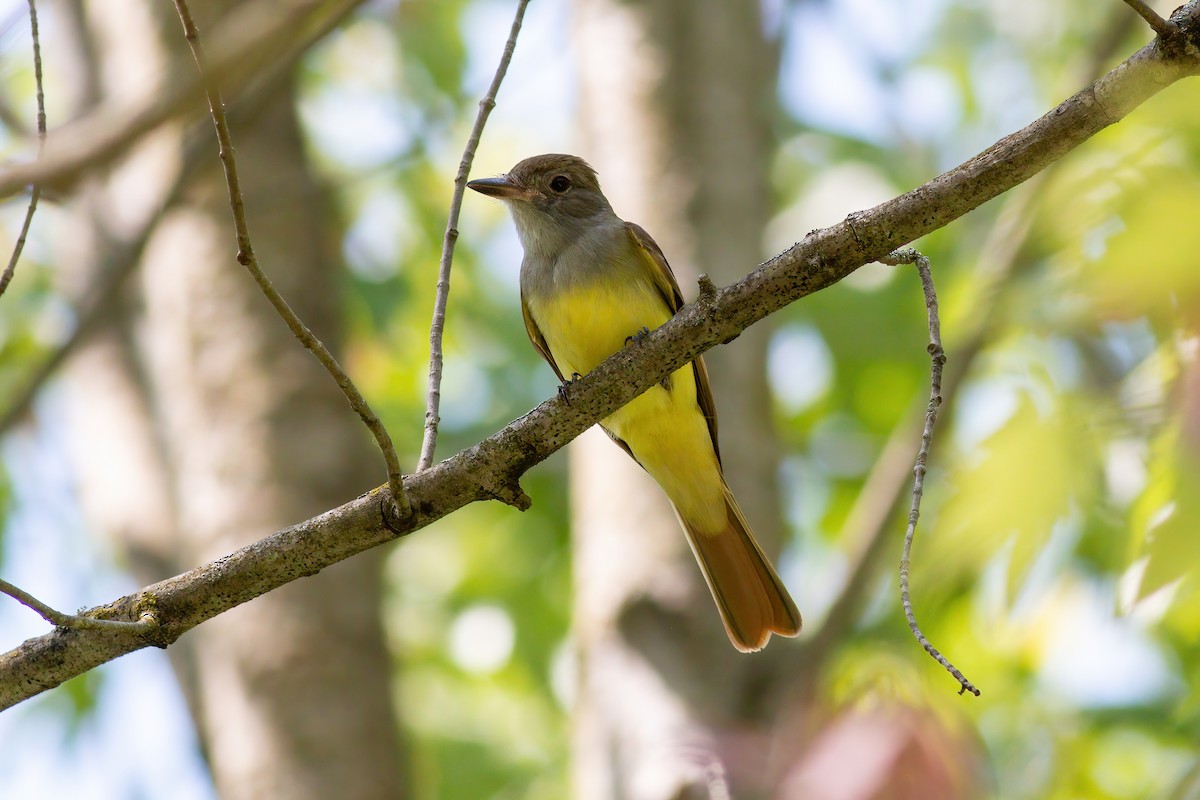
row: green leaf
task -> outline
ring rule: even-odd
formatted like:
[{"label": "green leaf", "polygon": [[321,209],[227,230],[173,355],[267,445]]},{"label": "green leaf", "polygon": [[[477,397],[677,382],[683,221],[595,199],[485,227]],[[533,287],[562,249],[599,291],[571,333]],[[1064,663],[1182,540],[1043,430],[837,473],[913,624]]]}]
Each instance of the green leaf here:
[{"label": "green leaf", "polygon": [[957,551],[959,562],[981,564],[1011,541],[1012,547],[1007,580],[1007,596],[1012,599],[1024,581],[1031,566],[1045,544],[1054,525],[1067,516],[1086,490],[1087,478],[1093,470],[1093,458],[1085,444],[1087,440],[1077,422],[1062,406],[1047,414],[1040,413],[1029,396],[1023,394],[1015,414],[983,445],[984,457],[957,481],[958,492],[946,505],[940,522],[949,533],[946,546]]},{"label": "green leaf", "polygon": [[1200,559],[1200,455],[1191,449],[1186,439],[1181,436],[1180,425],[1167,426],[1155,444],[1148,484],[1131,511],[1131,531],[1135,558],[1148,558],[1138,587],[1137,600],[1141,599],[1182,578],[1194,578]]}]

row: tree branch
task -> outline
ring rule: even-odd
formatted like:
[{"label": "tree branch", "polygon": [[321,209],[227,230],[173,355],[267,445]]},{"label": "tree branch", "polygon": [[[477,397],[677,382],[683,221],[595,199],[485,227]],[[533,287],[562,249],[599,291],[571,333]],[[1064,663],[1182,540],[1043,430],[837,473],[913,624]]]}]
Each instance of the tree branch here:
[{"label": "tree branch", "polygon": [[[115,237],[104,230],[98,243],[101,253],[93,279],[71,306],[76,325],[67,338],[39,364],[30,370],[22,383],[10,395],[6,404],[0,407],[0,435],[9,430],[28,412],[39,391],[101,322],[140,261],[151,232],[168,210],[172,209],[198,168],[211,157],[210,139],[198,129],[185,136],[180,170],[149,216],[128,233]],[[286,57],[258,74],[252,85],[234,101],[241,111],[234,109],[235,119],[250,120],[262,108],[258,102],[278,82],[287,78],[299,57],[340,23],[359,0],[339,4],[340,13],[325,16],[298,38],[291,39]]]},{"label": "tree branch", "polygon": [[393,506],[388,510],[391,515],[403,517],[409,514],[408,500],[404,493],[399,461],[389,434],[358,389],[331,353],[294,312],[259,265],[251,241],[230,131],[219,89],[209,73],[206,55],[186,0],[174,0],[184,30],[184,34],[201,74],[207,81],[205,91],[219,146],[219,156],[224,170],[238,247],[237,260],[245,267],[268,300],[296,338],[318,361],[333,379],[363,423],[374,437],[385,462]]},{"label": "tree branch", "polygon": [[95,615],[136,621],[144,608],[156,610],[159,630],[149,638],[122,638],[85,631],[59,630],[30,640],[0,658],[0,708],[10,706],[119,656],[151,644],[164,647],[201,622],[286,583],[418,529],[474,501],[494,498],[520,504],[519,477],[595,423],[711,347],[733,338],[749,325],[809,294],[832,285],[861,266],[943,226],[1039,172],[1173,82],[1200,72],[1200,0],[1191,0],[1172,19],[1190,45],[1166,52],[1153,42],[1100,79],[1024,129],[1010,135],[962,165],[905,194],[810,235],[732,285],[703,296],[644,339],[640,348],[623,348],[573,386],[570,405],[555,396],[479,444],[404,480],[414,513],[391,529],[384,527],[379,510],[384,497],[379,488],[326,513],[279,532],[215,561],[93,610]]},{"label": "tree branch", "polygon": [[[882,554],[890,542],[892,511],[912,473],[912,454],[920,440],[925,418],[924,406],[903,417],[894,427],[864,483],[842,529],[842,539],[849,557],[850,573],[824,619],[804,645],[802,661],[806,672],[817,673],[823,668],[836,642],[855,624],[868,597],[868,583],[875,577]],[[1017,252],[1029,233],[1028,210],[1052,167],[1026,182],[1009,200],[980,248],[980,257],[976,264],[986,288],[980,292],[986,300],[968,322],[966,331],[958,329],[959,343],[942,387],[942,395],[953,413],[953,399],[993,331],[1004,288],[1017,273]],[[793,665],[780,663],[775,668],[795,671]]]},{"label": "tree branch", "polygon": [[[46,137],[46,118],[43,85],[43,77],[39,28],[35,0],[28,0],[32,42],[37,107],[36,124],[38,143],[37,157],[39,161],[43,157]],[[11,281],[25,244],[27,235],[40,198],[41,188],[40,184],[34,184],[24,220],[7,265],[0,277],[0,295],[2,295]]]},{"label": "tree branch", "polygon": [[[120,102],[112,102],[50,133],[46,157],[35,162],[12,164],[0,170],[0,199],[16,193],[32,184],[66,191],[88,170],[116,159],[147,133],[171,119],[189,115],[203,93],[203,81],[193,70],[180,73],[167,82],[167,90],[142,106],[131,108]],[[209,54],[207,80],[228,81],[258,74],[274,62],[291,41],[306,38],[308,31],[325,27],[328,19],[338,19],[363,0],[259,0],[237,6],[211,34],[216,45]]]},{"label": "tree branch", "polygon": [[467,180],[483,130],[514,52],[517,39],[529,0],[519,0],[507,41],[491,83],[479,105],[479,110],[470,134],[455,178],[453,195],[443,242],[433,316],[430,331],[430,365],[423,441],[417,469],[422,470],[431,466],[434,455],[439,422],[440,392],[443,364],[442,345],[451,269],[456,242],[459,235],[457,226]]},{"label": "tree branch", "polygon": [[13,598],[22,604],[35,611],[45,620],[58,627],[138,634],[151,632],[156,624],[155,616],[148,611],[142,613],[141,619],[135,622],[120,620],[112,620],[82,615],[71,615],[59,612],[8,581],[0,580],[0,592]]},{"label": "tree branch", "polygon": [[[895,426],[868,475],[842,528],[842,540],[849,558],[849,575],[820,625],[804,644],[801,659],[805,672],[815,674],[823,668],[835,644],[855,624],[868,597],[867,586],[876,575],[883,552],[891,541],[891,513],[912,473],[912,456],[922,433],[925,408],[916,408]],[[953,399],[992,334],[1007,286],[1029,264],[1018,261],[1018,254],[1031,230],[1029,215],[1041,188],[1061,162],[1060,160],[1006,196],[1005,204],[981,245],[976,263],[982,303],[964,327],[956,329],[955,359],[950,364],[941,390],[949,412],[953,414]],[[1134,17],[1115,8],[1110,21],[1080,70],[1078,81],[1094,81],[1135,25]],[[771,665],[773,671],[795,673],[791,659]]]},{"label": "tree branch", "polygon": [[1125,0],[1126,4],[1142,17],[1158,36],[1165,39],[1174,35],[1177,30],[1173,24],[1159,15],[1142,0]]},{"label": "tree branch", "polygon": [[957,668],[930,643],[917,622],[911,601],[909,583],[910,556],[920,511],[932,435],[943,400],[941,393],[943,370],[946,360],[941,340],[937,295],[931,275],[929,259],[911,248],[903,248],[880,259],[882,263],[893,265],[915,263],[921,279],[928,320],[929,339],[928,350],[931,361],[931,376],[929,396],[920,443],[913,470],[914,478],[911,503],[900,563],[900,590],[902,607],[911,631],[923,649],[958,680],[961,688],[959,694],[968,691],[977,696],[981,693]]}]

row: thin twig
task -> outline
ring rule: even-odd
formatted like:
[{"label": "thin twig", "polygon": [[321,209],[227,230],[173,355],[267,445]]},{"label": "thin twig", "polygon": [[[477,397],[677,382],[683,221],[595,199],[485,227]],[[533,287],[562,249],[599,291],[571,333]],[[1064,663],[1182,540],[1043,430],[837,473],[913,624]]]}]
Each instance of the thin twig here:
[{"label": "thin twig", "polygon": [[[10,396],[8,404],[0,408],[0,435],[10,429],[26,414],[43,385],[50,379],[105,317],[128,278],[140,263],[151,232],[170,209],[174,208],[189,179],[199,167],[202,156],[207,157],[207,140],[201,141],[200,131],[189,131],[185,141],[181,165],[172,185],[157,203],[154,211],[132,233],[114,239],[101,231],[99,264],[92,282],[72,305],[72,315],[77,324],[67,338],[37,366],[30,370],[24,382]],[[352,3],[343,3],[334,13],[306,32],[303,37],[290,43],[283,60],[274,64],[268,74],[258,74],[256,84],[240,97],[244,107],[255,110],[262,108],[257,102],[274,84],[290,75],[297,59],[312,45],[340,23],[353,9]]]},{"label": "thin twig", "polygon": [[[0,163],[0,198],[6,198],[36,183],[65,194],[75,189],[85,175],[120,158],[148,134],[171,120],[191,121],[197,100],[202,97],[202,82],[199,76],[176,74],[173,67],[162,90],[145,98],[145,102],[130,106],[128,98],[114,97],[50,134],[47,156],[39,161]],[[206,81],[217,79],[247,83],[273,68],[282,49],[309,38],[309,32],[339,17],[365,0],[246,0],[240,3],[226,3],[230,10],[213,29],[212,37],[218,45],[208,52]],[[85,99],[94,88],[94,78],[83,88]]]},{"label": "thin twig", "polygon": [[1125,0],[1125,2],[1151,26],[1159,37],[1166,39],[1177,33],[1178,29],[1172,22],[1162,17],[1156,12],[1143,0]]},{"label": "thin twig", "polygon": [[151,612],[145,612],[139,621],[108,620],[78,615],[70,615],[57,611],[16,586],[0,578],[0,592],[9,596],[35,611],[48,622],[58,627],[69,628],[144,633],[155,629],[158,625],[157,619]]},{"label": "thin twig", "polygon": [[977,697],[981,692],[931,644],[920,629],[913,612],[909,587],[910,553],[918,519],[929,450],[933,429],[942,400],[941,393],[942,372],[946,360],[941,341],[937,298],[928,258],[910,248],[904,248],[888,255],[882,262],[895,265],[915,262],[922,282],[927,311],[930,342],[927,348],[931,358],[931,387],[923,431],[914,469],[914,482],[911,505],[900,564],[900,581],[902,605],[910,630],[924,649],[960,682],[960,694],[969,691]]},{"label": "thin twig", "polygon": [[[247,269],[266,297],[304,347],[310,351],[330,374],[362,421],[374,436],[387,465],[388,483],[394,505],[393,512],[403,519],[411,514],[411,510],[404,488],[398,459],[389,434],[350,379],[330,352],[299,318],[275,288],[258,263],[252,247],[230,132],[219,90],[216,85],[206,80],[205,91],[219,146],[219,155],[225,174],[238,248],[237,260]],[[207,75],[204,51],[186,0],[174,0],[184,30],[184,34],[202,76]]]},{"label": "thin twig", "polygon": [[[879,554],[887,539],[889,513],[899,497],[912,466],[905,453],[911,452],[911,442],[917,441],[923,424],[923,414],[907,417],[894,428],[867,477],[844,524],[841,535],[850,558],[848,576],[820,626],[807,642],[803,659],[806,670],[820,670],[834,642],[841,639],[858,618],[868,593],[864,588],[875,574]],[[1030,211],[1044,184],[1062,162],[1057,162],[1012,192],[984,240],[977,272],[982,282],[982,304],[972,316],[967,330],[957,331],[962,339],[956,350],[955,368],[946,374],[942,390],[944,404],[951,401],[993,333],[997,316],[1011,278],[1033,263],[1016,258],[1030,233]],[[1134,24],[1134,18],[1114,7],[1110,20],[1080,71],[1079,80],[1095,80]]]},{"label": "thin twig", "polygon": [[529,0],[519,0],[507,42],[489,88],[482,99],[456,175],[439,268],[434,311],[430,331],[430,363],[423,443],[417,469],[424,470],[432,465],[440,419],[440,389],[443,367],[443,337],[450,282],[450,274],[456,242],[459,235],[457,227],[467,180],[484,126],[495,104],[495,99],[514,52],[517,38]]},{"label": "thin twig", "polygon": [[[43,77],[39,30],[35,0],[28,0],[33,52],[33,58],[36,90],[38,147],[37,160],[42,160],[46,138],[46,119],[43,86]],[[0,296],[4,293],[12,279],[25,244],[27,235],[40,198],[41,186],[35,183],[32,188],[30,200],[22,226],[6,268],[0,276]]]}]

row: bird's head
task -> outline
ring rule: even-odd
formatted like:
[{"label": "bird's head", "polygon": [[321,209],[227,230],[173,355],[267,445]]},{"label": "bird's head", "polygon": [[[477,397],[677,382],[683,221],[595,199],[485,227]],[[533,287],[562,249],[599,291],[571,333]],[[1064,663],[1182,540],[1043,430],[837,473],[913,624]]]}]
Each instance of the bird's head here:
[{"label": "bird's head", "polygon": [[582,158],[565,154],[545,154],[524,159],[503,176],[469,181],[468,187],[483,194],[503,200],[512,212],[520,237],[527,248],[573,235],[586,227],[585,223],[599,215],[612,215],[612,208],[601,191],[595,170]]}]

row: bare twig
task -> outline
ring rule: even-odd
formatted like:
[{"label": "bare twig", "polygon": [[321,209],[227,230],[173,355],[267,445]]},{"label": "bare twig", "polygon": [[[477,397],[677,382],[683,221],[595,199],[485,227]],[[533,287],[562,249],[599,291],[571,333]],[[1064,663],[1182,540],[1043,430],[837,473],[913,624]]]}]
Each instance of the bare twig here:
[{"label": "bare twig", "polygon": [[[36,92],[37,113],[38,161],[43,157],[46,137],[46,119],[43,86],[43,77],[39,29],[35,0],[28,0],[33,52],[33,58]],[[34,184],[24,220],[6,268],[0,276],[0,295],[2,295],[11,281],[25,244],[27,235],[41,194],[41,184]]]},{"label": "bare twig", "polygon": [[479,110],[467,142],[454,182],[454,190],[444,237],[436,292],[435,305],[430,331],[430,362],[423,442],[417,469],[427,469],[433,462],[439,423],[440,391],[443,367],[443,337],[450,282],[450,274],[456,242],[459,235],[457,227],[467,179],[484,126],[495,104],[495,99],[514,52],[517,39],[529,0],[519,0],[508,38],[490,86],[479,104]]},{"label": "bare twig", "polygon": [[[404,488],[398,459],[389,434],[349,377],[326,347],[296,315],[258,264],[251,242],[231,136],[219,89],[206,78],[205,92],[220,149],[219,155],[225,174],[238,247],[237,260],[247,269],[266,297],[304,347],[310,351],[330,374],[362,421],[374,436],[386,463],[389,487],[394,505],[393,513],[402,519],[412,512]],[[206,59],[196,26],[191,16],[186,0],[174,0],[184,30],[184,34],[202,76],[206,76]]]},{"label": "bare twig", "polygon": [[[826,616],[806,646],[805,669],[820,670],[832,646],[854,624],[869,594],[865,588],[876,573],[876,568],[887,542],[892,511],[912,470],[911,452],[920,440],[925,415],[923,410],[916,414],[908,414],[896,425],[871,469],[842,529],[851,565],[848,577]],[[1017,255],[1030,230],[1028,212],[1052,166],[1012,193],[981,247],[977,270],[982,286],[980,305],[963,330],[958,331],[961,338],[952,370],[946,373],[941,392],[944,401],[953,397],[992,333],[1008,279],[1017,272]]]},{"label": "bare twig", "polygon": [[[36,183],[64,192],[69,190],[87,170],[113,161],[149,132],[171,119],[190,116],[195,101],[201,97],[201,80],[190,75],[172,75],[163,91],[133,107],[123,98],[116,98],[84,116],[50,132],[48,154],[39,161],[0,164],[0,199]],[[281,48],[357,4],[363,0],[250,0],[233,6],[213,32],[216,43],[208,60],[209,69],[203,80],[256,77],[278,59]]]},{"label": "bare twig", "polygon": [[933,430],[942,401],[941,391],[942,373],[946,359],[942,348],[937,298],[928,258],[910,248],[902,248],[879,260],[883,263],[895,265],[916,263],[922,283],[927,311],[930,341],[928,347],[931,360],[931,378],[930,393],[921,440],[914,468],[914,481],[911,505],[900,564],[900,583],[902,606],[911,631],[925,650],[960,682],[960,694],[969,691],[978,697],[981,692],[931,644],[920,629],[913,612],[909,587],[909,565],[911,548],[918,520],[929,449]]},{"label": "bare twig", "polygon": [[[856,622],[869,594],[865,588],[876,573],[890,530],[890,512],[896,504],[912,469],[911,453],[918,443],[924,420],[923,408],[919,414],[909,414],[896,425],[871,469],[841,531],[850,562],[849,574],[823,621],[806,644],[802,661],[807,670],[820,671],[832,647]],[[1014,276],[1033,265],[1030,261],[1017,259],[1031,229],[1030,211],[1046,181],[1063,162],[1058,162],[1010,193],[980,248],[976,271],[981,282],[980,304],[964,328],[957,331],[960,339],[954,361],[944,377],[942,392],[944,404],[951,402],[994,331],[1002,300]],[[1095,80],[1136,22],[1134,18],[1114,7],[1110,22],[1080,69],[1079,81]],[[777,668],[794,670],[790,659]]]},{"label": "bare twig", "polygon": [[1143,0],[1125,0],[1125,2],[1149,24],[1160,38],[1167,39],[1177,33],[1178,29],[1172,22],[1162,17],[1156,12]]},{"label": "bare twig", "polygon": [[[10,429],[26,414],[40,389],[101,322],[128,278],[139,264],[151,232],[169,209],[173,208],[204,155],[207,159],[207,138],[202,140],[195,130],[186,136],[181,167],[172,185],[164,194],[152,213],[129,234],[116,239],[101,233],[99,264],[91,284],[73,303],[72,316],[76,321],[75,329],[39,364],[30,370],[24,382],[11,394],[8,404],[0,408],[0,435]],[[301,37],[288,45],[285,57],[268,71],[259,74],[256,84],[240,97],[244,107],[253,111],[262,108],[256,101],[275,83],[287,77],[299,56],[336,26],[354,9],[356,3],[343,1],[328,17],[319,19],[306,30],[301,26]]]},{"label": "bare twig", "polygon": [[157,618],[149,611],[143,613],[138,621],[111,620],[79,615],[71,615],[57,611],[16,586],[0,578],[0,592],[13,598],[35,611],[44,619],[57,627],[88,630],[118,631],[128,633],[145,633],[154,630],[158,626]]}]

